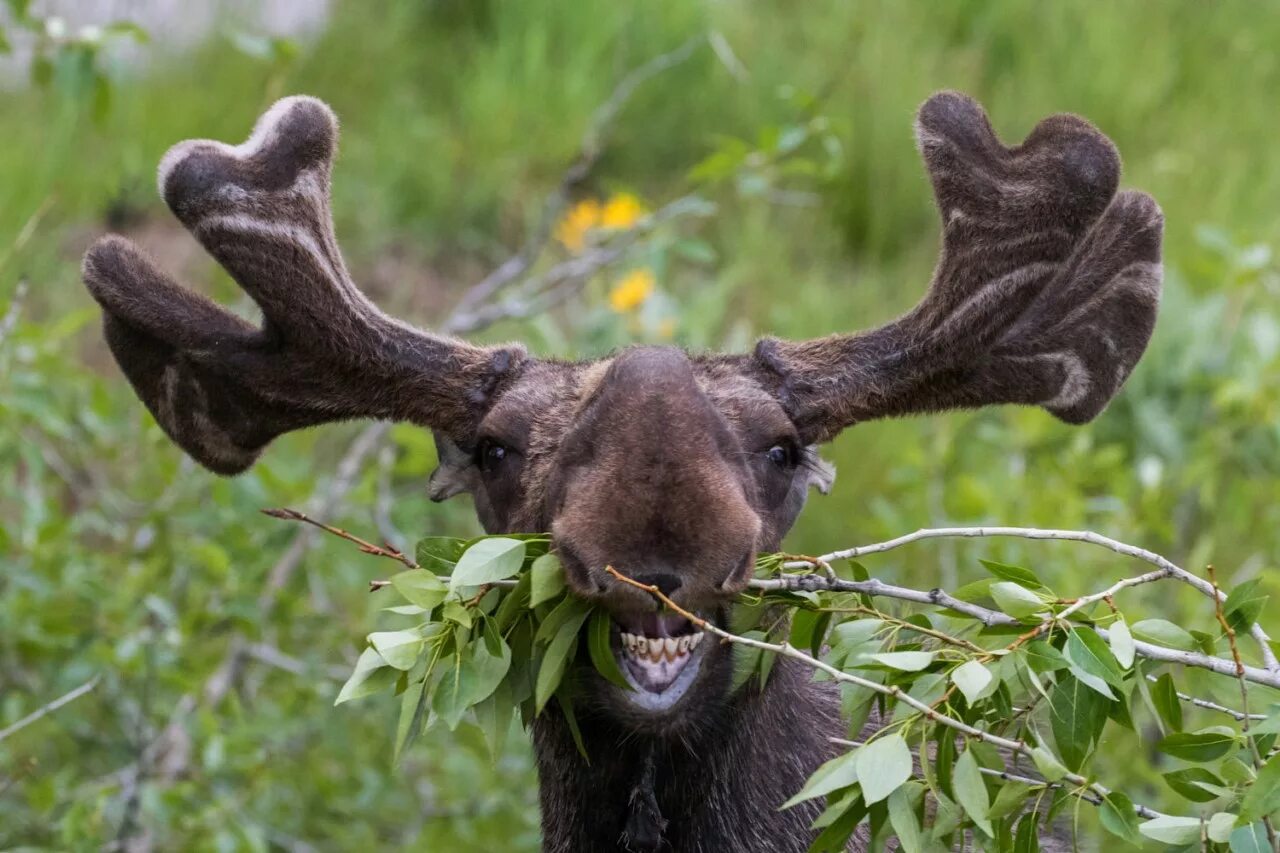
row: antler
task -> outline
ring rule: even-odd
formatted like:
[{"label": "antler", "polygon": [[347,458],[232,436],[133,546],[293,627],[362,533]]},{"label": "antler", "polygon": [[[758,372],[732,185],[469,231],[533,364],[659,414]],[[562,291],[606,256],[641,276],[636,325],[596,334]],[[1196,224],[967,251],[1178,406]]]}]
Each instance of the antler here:
[{"label": "antler", "polygon": [[310,97],[282,99],[261,117],[249,140],[238,147],[205,140],[183,142],[166,153],[159,170],[159,191],[176,216],[261,308],[265,322],[260,329],[172,281],[125,239],[109,235],[94,245],[85,257],[82,275],[104,312],[106,337],[113,353],[138,394],[171,438],[204,466],[224,475],[243,472],[271,440],[286,431],[331,421],[360,417],[410,420],[455,437],[465,436],[474,426],[491,396],[518,371],[526,356],[520,347],[483,348],[421,332],[385,315],[353,285],[335,241],[329,206],[330,173],[338,136],[337,120],[326,105]]},{"label": "antler", "polygon": [[920,110],[916,133],[943,220],[943,248],[928,294],[913,311],[876,331],[802,342],[760,341],[753,358],[756,371],[773,385],[807,440],[824,441],[853,423],[875,418],[997,403],[1038,404],[1068,423],[1084,423],[1097,415],[1120,387],[1147,346],[1154,325],[1162,277],[1160,254],[1163,217],[1152,197],[1134,191],[1115,194],[1121,167],[1113,144],[1093,126],[1076,116],[1056,115],[1042,121],[1020,146],[1001,145],[980,105],[961,94],[946,92],[931,97]]}]

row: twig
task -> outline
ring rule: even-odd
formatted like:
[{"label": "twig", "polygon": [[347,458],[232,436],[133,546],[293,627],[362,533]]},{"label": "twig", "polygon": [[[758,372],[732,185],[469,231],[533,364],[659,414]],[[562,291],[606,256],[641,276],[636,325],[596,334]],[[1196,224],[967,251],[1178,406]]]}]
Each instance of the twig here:
[{"label": "twig", "polygon": [[[1214,566],[1210,563],[1206,569],[1215,594],[1213,598],[1216,617],[1228,639],[1229,646],[1236,665],[1236,674],[1242,702],[1241,706],[1242,714],[1240,721],[1242,733],[1250,751],[1255,772],[1261,772],[1263,765],[1263,760],[1256,742],[1249,734],[1248,687],[1245,677],[1245,667],[1241,659],[1236,638],[1236,631],[1225,616],[1222,597],[1219,589]],[[1272,850],[1277,848],[1275,830],[1268,816],[1263,815],[1262,820]]]},{"label": "twig", "polygon": [[[1261,721],[1266,719],[1266,715],[1253,713],[1247,714],[1211,701],[1192,696],[1175,690],[1177,698],[1182,701],[1199,707],[1228,715],[1242,722],[1246,717],[1250,720]],[[1147,674],[1146,679],[1153,683],[1158,682],[1158,676]]]},{"label": "twig", "polygon": [[[606,138],[611,125],[638,88],[650,79],[688,59],[703,40],[699,35],[670,52],[657,56],[625,75],[605,102],[597,108],[580,143],[578,154],[546,201],[533,235],[519,250],[466,292],[460,300],[455,313],[460,317],[470,317],[479,305],[488,301],[502,289],[528,272],[550,239],[556,222],[574,190],[589,174],[603,153]],[[469,330],[461,327],[458,332]]]},{"label": "twig", "polygon": [[347,531],[316,520],[299,511],[286,508],[260,509],[263,514],[279,519],[299,522],[313,526],[348,541],[354,542],[362,553],[396,560],[410,569],[421,568],[413,559],[390,544],[384,547],[376,545]]},{"label": "twig", "polygon": [[12,259],[19,254],[34,235],[40,223],[54,204],[55,199],[54,195],[49,195],[41,202],[29,217],[13,241],[0,257],[0,273],[4,270]]},{"label": "twig", "polygon": [[67,693],[47,703],[4,729],[0,730],[0,742],[22,729],[95,689],[102,676],[94,676],[92,679]]},{"label": "twig", "polygon": [[713,209],[707,202],[694,195],[686,195],[667,204],[655,212],[642,218],[633,227],[619,232],[605,243],[558,264],[545,272],[528,280],[517,293],[503,300],[472,309],[460,307],[449,326],[450,333],[469,333],[503,320],[523,318],[551,309],[578,291],[584,283],[597,272],[620,259],[640,237],[662,224],[689,215],[705,215]]},{"label": "twig", "polygon": [[[892,685],[886,685],[845,672],[805,653],[785,642],[776,644],[736,635],[679,606],[654,585],[643,584],[619,572],[611,566],[606,566],[605,571],[619,581],[648,592],[665,606],[703,630],[731,643],[743,645],[791,658],[825,673],[834,679],[855,685],[892,698],[912,708],[937,723],[1010,752],[1020,754],[1033,760],[1032,749],[1026,743],[992,734],[949,716]],[[1076,773],[1066,771],[1063,778],[1102,797],[1110,796],[1111,790]],[[1145,808],[1141,815],[1152,818],[1163,816],[1160,812]]]},{"label": "twig", "polygon": [[[1008,527],[972,527],[923,529],[886,541],[830,553],[819,558],[828,562],[853,559],[869,554],[886,552],[922,540],[940,538],[1010,537],[1044,540],[1080,541],[1106,548],[1120,554],[1147,562],[1167,572],[1169,576],[1195,588],[1207,597],[1223,599],[1224,595],[1211,584],[1155,553],[1090,531],[1082,531]],[[1251,625],[1251,633],[1258,645],[1267,671],[1280,676],[1280,662],[1270,647],[1270,638],[1258,623]],[[805,564],[786,564],[784,568],[799,568]]]},{"label": "twig", "polygon": [[[785,574],[776,578],[754,579],[748,583],[749,588],[770,591],[790,590],[852,592],[944,607],[966,615],[988,627],[1001,626],[1020,626],[1025,624],[1004,613],[959,599],[940,589],[926,591],[886,584],[874,579],[866,581],[832,580],[816,575]],[[1134,639],[1136,654],[1152,660],[1202,668],[1219,674],[1236,677],[1236,665],[1233,660],[1205,655],[1201,653],[1174,649]],[[1249,681],[1280,689],[1280,673],[1245,664],[1245,678]],[[1100,626],[1091,626],[1105,641],[1110,639],[1110,631]],[[783,565],[809,566],[805,560]]]}]

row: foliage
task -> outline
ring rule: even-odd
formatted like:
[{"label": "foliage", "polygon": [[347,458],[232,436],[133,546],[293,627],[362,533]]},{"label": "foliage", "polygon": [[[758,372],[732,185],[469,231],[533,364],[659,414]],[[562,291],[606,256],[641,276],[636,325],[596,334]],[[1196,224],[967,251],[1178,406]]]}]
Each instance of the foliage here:
[{"label": "foliage", "polygon": [[[1070,823],[1084,803],[1097,808],[1102,829],[1129,845],[1152,841],[1218,851],[1245,851],[1253,839],[1275,837],[1269,817],[1280,812],[1280,703],[1254,715],[1235,634],[1252,628],[1265,603],[1251,581],[1234,588],[1215,609],[1222,631],[1189,633],[1199,651],[1211,657],[1227,650],[1239,668],[1241,709],[1200,702],[1215,714],[1212,724],[1189,730],[1182,709],[1195,698],[1180,690],[1185,673],[1153,657],[1150,646],[1138,646],[1110,591],[1084,599],[1059,597],[1032,569],[983,560],[992,578],[967,588],[960,600],[981,605],[982,614],[953,608],[899,615],[877,608],[870,594],[822,588],[813,575],[790,573],[787,555],[761,556],[756,579],[785,585],[748,590],[733,607],[732,632],[695,622],[736,645],[735,690],[754,680],[765,684],[777,654],[786,653],[814,665],[816,678],[838,680],[850,738],[870,737],[822,766],[783,807],[826,796],[812,851],[841,851],[858,824],[869,821],[873,847],[880,850],[892,836],[908,851],[953,849],[967,830],[982,850],[1038,851],[1037,824]],[[388,581],[406,602],[385,610],[421,622],[413,627],[374,632],[336,702],[391,690],[401,697],[395,755],[436,722],[453,731],[467,715],[482,729],[494,755],[500,754],[516,710],[526,727],[553,697],[574,734],[574,661],[588,658],[599,675],[631,690],[619,668],[609,615],[568,592],[548,535],[462,540],[430,537],[417,544],[418,565]],[[1160,813],[1097,781],[1092,762],[1105,741],[1138,739],[1179,764],[1161,775],[1181,807],[1173,814]],[[868,581],[866,568],[850,562],[845,580]],[[882,725],[864,729],[874,709]],[[1148,632],[1169,637],[1168,629],[1151,625]],[[578,653],[584,632],[589,652]]]},{"label": "foliage", "polygon": [[[195,469],[167,442],[109,360],[77,264],[88,239],[104,229],[127,230],[183,279],[224,301],[239,291],[194,254],[153,192],[155,163],[173,141],[196,136],[235,140],[276,93],[309,92],[332,102],[345,124],[334,211],[354,275],[384,307],[431,326],[459,293],[531,231],[596,109],[626,70],[701,33],[723,38],[649,86],[626,109],[580,199],[631,194],[648,208],[692,189],[716,204],[715,215],[657,236],[664,253],[634,258],[656,281],[636,312],[618,314],[607,297],[631,267],[601,273],[578,300],[549,315],[492,329],[490,339],[524,339],[540,354],[585,357],[635,340],[738,348],[757,333],[804,337],[878,323],[909,307],[923,290],[936,249],[936,225],[908,130],[913,108],[936,88],[961,88],[983,101],[1008,139],[1062,108],[1088,116],[1115,139],[1125,159],[1124,184],[1152,191],[1167,213],[1166,297],[1152,346],[1118,399],[1093,426],[1070,429],[1035,411],[1003,410],[860,426],[822,451],[840,470],[834,494],[812,503],[786,545],[799,552],[943,524],[1013,523],[1094,529],[1162,551],[1191,567],[1214,561],[1228,589],[1257,578],[1273,605],[1260,616],[1274,635],[1280,529],[1280,371],[1279,162],[1267,103],[1280,83],[1280,10],[1255,3],[1074,4],[825,2],[581,4],[533,1],[457,3],[335,3],[329,30],[292,48],[259,31],[173,56],[151,20],[147,65],[125,66],[100,49],[95,67],[110,80],[109,109],[94,122],[93,85],[0,88],[0,320],[24,279],[27,293],[0,343],[0,730],[99,675],[96,689],[0,742],[0,846],[59,850],[110,845],[131,826],[158,849],[536,849],[536,791],[527,742],[510,736],[496,767],[474,723],[428,729],[391,769],[388,706],[369,701],[330,708],[381,605],[363,590],[371,570],[334,542],[311,542],[278,605],[265,612],[258,603],[294,540],[277,526],[252,522],[258,506],[320,502],[355,430],[341,427],[282,438],[249,474],[227,482]],[[429,435],[401,425],[325,520],[471,537],[478,532],[469,506],[428,503],[422,484],[436,461]],[[1027,566],[1060,594],[1081,590],[1081,578],[1119,577],[1115,556],[1010,541],[888,553],[872,566],[882,581],[956,590],[986,573],[976,556]],[[1192,767],[1155,751],[1144,700],[1135,714],[1143,739],[1107,722],[1089,771],[1146,806],[1183,816],[1197,810],[1163,776]],[[828,123],[803,152],[810,173],[761,185],[689,174],[722,152],[760,148],[821,115]],[[1194,631],[1213,632],[1199,595],[1158,584],[1131,590],[1123,608],[1135,639],[1196,648]],[[1166,729],[1192,731],[1221,722],[1214,713],[1176,700],[1173,672],[1149,686]],[[250,640],[241,688],[184,716],[176,714],[216,676],[238,636]],[[1233,680],[1190,669],[1176,675],[1180,691],[1227,705],[1239,697]],[[1075,812],[1082,837],[1110,850],[1106,807]],[[170,724],[180,734],[132,786],[127,773]],[[913,781],[885,801],[891,820],[916,801]]]}]

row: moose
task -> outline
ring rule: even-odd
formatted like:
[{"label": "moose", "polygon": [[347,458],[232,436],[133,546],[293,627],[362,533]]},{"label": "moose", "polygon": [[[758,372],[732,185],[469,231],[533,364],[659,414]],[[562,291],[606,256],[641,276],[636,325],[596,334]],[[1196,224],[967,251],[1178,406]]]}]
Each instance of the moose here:
[{"label": "moose", "polygon": [[1070,425],[1097,417],[1133,370],[1152,334],[1161,288],[1162,213],[1150,195],[1117,190],[1121,166],[1114,144],[1086,120],[1065,114],[1044,118],[1019,146],[1004,146],[975,100],[945,91],[922,104],[914,128],[942,220],[941,254],[923,302],[900,318],[869,331],[797,341],[764,338],[746,354],[689,353],[673,347],[637,346],[581,363],[538,359],[518,345],[480,346],[418,330],[381,312],[352,282],[334,236],[328,195],[339,130],[333,111],[313,97],[288,97],[267,110],[243,145],[188,140],[169,150],[159,166],[158,189],[171,211],[262,309],[260,328],[172,281],[125,238],[106,235],[84,257],[83,279],[103,310],[106,342],[132,386],[168,436],[201,465],[223,476],[244,472],[275,437],[292,430],[353,418],[396,419],[432,429],[441,460],[428,485],[434,501],[469,493],[486,532],[551,532],[571,591],[605,607],[615,621],[614,648],[632,691],[584,671],[578,718],[591,763],[580,758],[564,719],[550,708],[533,724],[545,850],[799,851],[811,844],[819,802],[778,808],[834,750],[828,736],[841,730],[838,692],[789,659],[778,660],[767,683],[732,691],[730,652],[605,571],[614,566],[718,625],[751,576],[757,552],[777,550],[813,488],[828,490],[835,474],[816,449],[861,421],[997,404],[1037,405]]}]

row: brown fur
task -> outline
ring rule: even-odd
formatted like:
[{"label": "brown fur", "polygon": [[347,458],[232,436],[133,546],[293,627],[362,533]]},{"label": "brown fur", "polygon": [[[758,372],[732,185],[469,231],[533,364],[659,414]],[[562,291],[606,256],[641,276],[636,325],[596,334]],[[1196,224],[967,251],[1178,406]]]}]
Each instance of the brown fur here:
[{"label": "brown fur", "polygon": [[[328,108],[311,98],[286,99],[272,108],[243,147],[203,141],[177,145],[161,163],[161,193],[175,213],[263,309],[258,328],[174,283],[122,238],[106,237],[85,256],[84,279],[104,309],[107,342],[136,391],[172,439],[204,466],[226,475],[245,470],[275,436],[293,429],[356,416],[406,420],[434,429],[441,457],[430,488],[435,500],[470,492],[487,531],[552,531],[572,588],[624,619],[653,609],[648,596],[607,576],[606,564],[662,586],[677,601],[718,621],[749,578],[756,552],[776,549],[801,510],[809,487],[829,488],[832,474],[814,448],[853,423],[873,418],[999,403],[1035,404],[1074,424],[1095,417],[1133,369],[1153,330],[1160,285],[1160,212],[1149,196],[1116,192],[1120,164],[1112,144],[1086,121],[1068,115],[1046,118],[1019,147],[1002,146],[975,101],[943,92],[922,106],[916,132],[944,222],[942,254],[928,293],[916,310],[876,330],[803,342],[763,341],[747,356],[690,355],[673,348],[637,347],[591,363],[538,362],[518,347],[483,348],[421,332],[384,315],[351,284],[332,232],[327,196],[338,125]],[[780,661],[766,687],[729,693],[729,652],[710,647],[688,692],[662,713],[639,709],[623,692],[581,667],[582,729],[594,763],[583,763],[555,711],[535,722],[546,849],[804,850],[817,804],[779,813],[777,807],[832,750],[825,737],[839,731],[837,695],[790,661]]]}]

